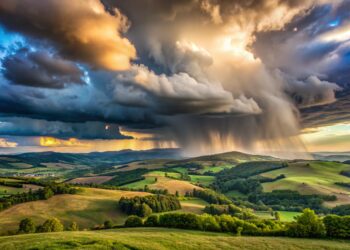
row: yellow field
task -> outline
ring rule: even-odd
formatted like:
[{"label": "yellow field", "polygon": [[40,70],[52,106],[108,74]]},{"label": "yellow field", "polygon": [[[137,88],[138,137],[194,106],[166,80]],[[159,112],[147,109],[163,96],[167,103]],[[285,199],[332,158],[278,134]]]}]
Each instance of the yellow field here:
[{"label": "yellow field", "polygon": [[150,190],[151,189],[167,189],[170,194],[175,194],[177,190],[178,191],[180,195],[184,195],[187,192],[192,192],[194,188],[199,190],[203,188],[200,187],[192,184],[186,181],[178,180],[173,179],[162,176],[157,175],[159,174],[152,175],[152,173],[151,173],[144,175],[147,177],[153,177],[157,178],[157,181],[153,184],[149,185]]},{"label": "yellow field", "polygon": [[66,226],[72,221],[76,221],[82,229],[91,227],[102,224],[106,220],[111,220],[113,223],[120,224],[124,223],[126,216],[117,209],[117,201],[123,196],[128,197],[149,195],[150,193],[113,190],[109,190],[89,188],[83,188],[80,194],[73,195],[67,194],[54,196],[48,200],[42,201],[36,201],[19,204],[1,212],[0,213],[0,233],[4,233],[8,230],[16,229],[20,220],[27,217],[31,218],[37,223],[41,223],[48,218],[55,217],[59,218]]}]

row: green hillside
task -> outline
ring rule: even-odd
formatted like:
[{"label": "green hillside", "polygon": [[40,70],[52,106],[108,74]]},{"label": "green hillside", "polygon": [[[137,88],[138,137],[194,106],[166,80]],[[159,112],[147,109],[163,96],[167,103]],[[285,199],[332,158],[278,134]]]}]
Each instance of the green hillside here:
[{"label": "green hillside", "polygon": [[337,250],[343,250],[350,249],[350,241],[344,241],[307,239],[299,239],[272,237],[236,237],[228,234],[220,233],[215,233],[170,229],[148,228],[136,228],[134,229],[123,229],[85,232],[69,232],[38,234],[34,234],[3,237],[0,238],[0,249],[4,250],[27,249],[43,249],[47,250],[60,249],[140,249],[154,249],[158,250],[167,249],[195,250],[206,249],[208,250],[225,249],[275,250]]},{"label": "green hillside", "polygon": [[344,170],[350,170],[350,165],[334,162],[308,161],[296,161],[288,164],[288,167],[264,173],[260,175],[267,177],[274,178],[284,173],[285,178],[272,182],[263,183],[264,192],[269,192],[273,190],[286,189],[298,191],[302,194],[316,194],[337,195],[337,201],[331,202],[327,202],[326,205],[331,206],[342,204],[350,204],[350,188],[343,187],[336,184],[336,182],[350,183],[350,178],[340,174]]}]

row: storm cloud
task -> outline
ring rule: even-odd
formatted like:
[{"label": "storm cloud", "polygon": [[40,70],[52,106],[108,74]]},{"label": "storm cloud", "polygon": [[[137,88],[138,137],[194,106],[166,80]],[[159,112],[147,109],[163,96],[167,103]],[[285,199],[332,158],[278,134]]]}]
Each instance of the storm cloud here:
[{"label": "storm cloud", "polygon": [[[346,5],[345,1],[257,0],[249,1],[207,0],[190,0],[164,1],[160,0],[130,1],[93,0],[85,1],[52,0],[41,2],[32,0],[18,1],[5,0],[0,3],[0,26],[23,37],[25,50],[6,47],[1,59],[2,75],[0,79],[0,112],[4,123],[0,131],[2,136],[50,136],[60,138],[100,139],[125,138],[118,129],[119,125],[132,131],[152,133],[160,140],[173,142],[190,155],[236,150],[243,150],[251,152],[274,151],[305,151],[304,145],[299,136],[301,128],[347,120],[348,116],[339,112],[336,107],[347,104],[347,92],[349,39],[343,39],[350,20],[343,10]],[[115,127],[113,135],[104,129],[107,123]],[[318,118],[327,113],[327,118]]]}]

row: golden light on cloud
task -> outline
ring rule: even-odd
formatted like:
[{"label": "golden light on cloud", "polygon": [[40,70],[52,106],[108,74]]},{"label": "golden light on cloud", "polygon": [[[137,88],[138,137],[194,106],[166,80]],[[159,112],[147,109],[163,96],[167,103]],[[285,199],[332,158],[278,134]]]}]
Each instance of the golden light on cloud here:
[{"label": "golden light on cloud", "polygon": [[42,147],[49,147],[52,151],[63,152],[82,153],[94,151],[116,151],[129,149],[132,150],[147,150],[157,148],[175,148],[178,146],[172,142],[161,142],[150,139],[150,137],[146,138],[142,133],[132,132],[128,132],[127,136],[128,135],[133,135],[141,138],[135,139],[127,139],[105,140],[80,140],[75,138],[71,138],[67,140],[59,139],[52,137],[39,137],[39,145]]},{"label": "golden light on cloud", "polygon": [[7,139],[1,138],[0,139],[0,148],[12,148],[17,147],[18,144],[16,142],[12,142],[5,140]]},{"label": "golden light on cloud", "polygon": [[80,147],[85,146],[89,146],[89,144],[87,143],[85,143],[77,139],[73,138],[71,138],[67,140],[59,139],[51,137],[40,137],[40,146],[47,147],[67,147],[78,146]]}]

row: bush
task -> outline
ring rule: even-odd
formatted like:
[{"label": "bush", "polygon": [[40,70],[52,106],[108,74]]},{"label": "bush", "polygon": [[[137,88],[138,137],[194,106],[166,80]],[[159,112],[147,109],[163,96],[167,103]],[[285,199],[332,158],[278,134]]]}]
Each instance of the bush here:
[{"label": "bush", "polygon": [[19,229],[18,232],[21,233],[35,233],[36,229],[34,222],[30,218],[26,218],[22,220],[21,220],[19,225]]},{"label": "bush", "polygon": [[145,222],[144,225],[148,227],[155,227],[159,225],[159,219],[158,215],[152,215],[148,217]]},{"label": "bush", "polygon": [[46,220],[40,228],[40,232],[58,232],[63,231],[64,228],[62,223],[57,218],[54,218]]},{"label": "bush", "polygon": [[69,231],[79,231],[79,228],[77,223],[76,222],[72,222],[68,228]]},{"label": "bush", "polygon": [[125,222],[125,227],[139,227],[143,226],[143,223],[142,218],[139,217],[134,215],[130,215],[132,216],[129,216]]},{"label": "bush", "polygon": [[324,217],[323,221],[325,225],[328,237],[337,238],[350,238],[350,216],[326,215],[328,216]]},{"label": "bush", "polygon": [[291,223],[287,231],[287,235],[292,237],[313,238],[320,238],[325,236],[326,234],[326,230],[325,226],[322,221],[315,213],[313,210],[307,208],[303,210],[303,214],[299,216],[296,217],[296,222]]},{"label": "bush", "polygon": [[167,213],[169,214],[164,214],[160,215],[159,220],[159,225],[163,227],[177,228],[188,229],[202,229],[201,221],[199,216],[195,214],[189,213]]},{"label": "bush", "polygon": [[112,222],[110,220],[106,220],[104,223],[104,228],[107,229],[111,229],[113,226]]},{"label": "bush", "polygon": [[145,203],[144,202],[141,206],[140,216],[143,217],[147,217],[152,214],[152,209]]}]

